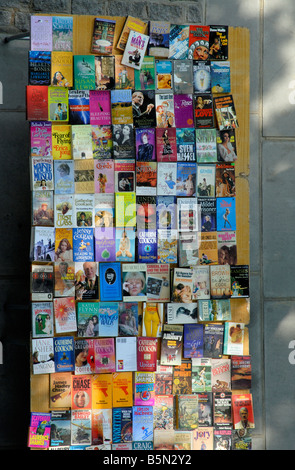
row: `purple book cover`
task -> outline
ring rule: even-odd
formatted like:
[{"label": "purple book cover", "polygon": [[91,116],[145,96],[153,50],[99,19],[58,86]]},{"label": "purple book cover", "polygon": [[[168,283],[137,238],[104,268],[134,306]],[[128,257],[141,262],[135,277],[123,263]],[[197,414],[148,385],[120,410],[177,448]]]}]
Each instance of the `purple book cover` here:
[{"label": "purple book cover", "polygon": [[94,167],[95,192],[96,193],[114,193],[115,191],[114,165],[114,160],[107,159],[109,160],[95,160]]},{"label": "purple book cover", "polygon": [[110,92],[107,90],[90,90],[89,96],[90,108],[90,125],[112,125],[111,114],[111,109]]},{"label": "purple book cover", "polygon": [[31,16],[31,45],[30,49],[34,51],[52,51],[52,17],[48,16]]},{"label": "purple book cover", "polygon": [[116,261],[116,240],[115,236],[116,232],[114,227],[95,227],[94,233],[95,243],[95,260],[98,262]]},{"label": "purple book cover", "polygon": [[31,156],[52,156],[52,139],[51,122],[41,121],[31,121],[30,125],[31,145]]},{"label": "purple book cover", "polygon": [[136,142],[136,157],[137,161],[156,161],[155,142],[155,128],[135,128]]},{"label": "purple book cover", "polygon": [[175,123],[176,128],[187,128],[194,127],[194,117],[193,96],[190,94],[180,94],[178,95],[174,95],[174,101]]}]

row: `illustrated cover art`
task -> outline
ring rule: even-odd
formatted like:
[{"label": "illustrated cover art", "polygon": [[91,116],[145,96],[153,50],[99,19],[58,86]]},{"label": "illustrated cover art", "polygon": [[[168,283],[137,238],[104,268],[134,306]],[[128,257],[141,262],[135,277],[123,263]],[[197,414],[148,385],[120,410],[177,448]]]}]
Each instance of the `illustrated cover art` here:
[{"label": "illustrated cover art", "polygon": [[118,335],[118,327],[119,309],[118,302],[100,302],[99,307],[99,332],[100,336],[105,337],[114,337]]},{"label": "illustrated cover art", "polygon": [[31,235],[31,254],[30,256],[32,261],[54,261],[55,253],[54,254],[55,246],[55,227],[41,227],[37,226],[32,228]]},{"label": "illustrated cover art", "polygon": [[114,88],[118,90],[130,89],[134,89],[134,74],[135,70],[134,69],[123,64],[122,63],[122,55],[115,55],[114,58],[114,66],[115,80],[115,84]]},{"label": "illustrated cover art", "polygon": [[116,261],[116,232],[114,227],[95,227],[94,233],[95,253],[95,257],[96,261],[100,262],[107,261]]},{"label": "illustrated cover art", "polygon": [[147,289],[147,302],[169,302],[170,298],[170,273],[169,266],[164,264],[147,264],[147,275],[146,279]]},{"label": "illustrated cover art", "polygon": [[214,429],[213,425],[208,427],[201,427],[193,431],[193,450],[213,450],[214,442]]},{"label": "illustrated cover art", "polygon": [[199,358],[192,358],[192,372],[191,370],[192,378],[192,393],[211,392],[212,388],[211,371],[212,373],[212,359],[208,358],[201,357]]},{"label": "illustrated cover art", "polygon": [[184,59],[188,58],[189,44],[189,25],[177,24],[170,24],[169,41],[169,58],[174,59]]},{"label": "illustrated cover art", "polygon": [[92,436],[91,409],[87,409],[79,410],[71,409],[71,447],[72,449],[79,446],[86,446],[84,445],[90,446],[92,442]]},{"label": "illustrated cover art", "polygon": [[230,269],[231,283],[231,292],[232,290],[231,298],[249,297],[249,265],[231,265]]},{"label": "illustrated cover art", "polygon": [[231,276],[230,265],[210,265],[210,285],[211,299],[225,299],[231,297]]},{"label": "illustrated cover art", "polygon": [[72,157],[72,142],[71,129],[71,125],[67,124],[58,124],[52,123],[52,154],[53,160],[70,160]]},{"label": "illustrated cover art", "polygon": [[203,344],[204,340],[203,335],[203,325],[195,324],[184,324],[183,329],[183,358],[198,358],[203,357]]},{"label": "illustrated cover art", "polygon": [[72,52],[62,51],[51,51],[51,86],[61,86],[70,88],[73,87],[73,56]]},{"label": "illustrated cover art", "polygon": [[95,56],[95,90],[109,90],[115,88],[115,56]]},{"label": "illustrated cover art", "polygon": [[210,25],[209,44],[209,54],[212,61],[216,60],[220,60],[224,61],[228,60],[228,26],[220,25]]},{"label": "illustrated cover art", "polygon": [[[190,230],[188,231],[179,232],[178,243],[178,251],[179,267],[186,267],[191,266],[193,267],[197,265],[199,261],[198,240],[198,233]],[[187,223],[187,228],[189,228],[190,220],[188,225]]]},{"label": "illustrated cover art", "polygon": [[209,60],[209,47],[210,27],[207,25],[194,25],[189,25],[189,47],[188,58],[195,60]]},{"label": "illustrated cover art", "polygon": [[156,213],[157,221],[156,225],[157,229],[162,229],[166,230],[173,229],[177,229],[177,211],[176,196],[157,196],[156,201]]},{"label": "illustrated cover art", "polygon": [[126,44],[123,54],[122,60],[122,64],[135,69],[136,70],[140,70],[142,65],[143,59],[145,55],[148,46],[149,36],[142,33],[136,31],[130,30]]},{"label": "illustrated cover art", "polygon": [[92,151],[94,159],[112,159],[113,153],[112,126],[101,126],[91,125],[92,135]]},{"label": "illustrated cover art", "polygon": [[211,359],[212,371],[212,392],[219,392],[217,393],[226,392],[230,392],[232,388],[231,387],[231,359],[226,359],[220,358],[222,359]]},{"label": "illustrated cover art", "polygon": [[32,15],[30,21],[30,49],[33,51],[52,51],[52,16],[38,16]]},{"label": "illustrated cover art", "polygon": [[30,416],[30,420],[28,442],[28,447],[33,448],[43,449],[47,449],[50,445],[50,429],[51,413],[31,412]]},{"label": "illustrated cover art", "polygon": [[230,65],[230,61],[221,61],[223,62],[215,61],[211,61],[211,89],[212,93],[231,93],[231,86]]},{"label": "illustrated cover art", "polygon": [[114,194],[102,193],[103,194],[97,193],[99,194],[94,194],[94,213],[95,227],[113,227],[114,223]]},{"label": "illustrated cover art", "polygon": [[220,430],[231,429],[232,427],[232,393],[229,391],[224,391],[220,392],[215,392],[214,395],[213,407],[214,425],[215,429],[218,433]]},{"label": "illustrated cover art", "polygon": [[[74,343],[75,353],[75,375],[77,376],[82,375],[93,374],[95,369],[95,363],[94,342],[94,338],[87,338],[85,339],[75,339]],[[91,388],[91,381],[90,386]]]},{"label": "illustrated cover art", "polygon": [[235,166],[229,163],[227,164],[218,163],[216,166],[216,197],[232,197],[236,196],[235,173]]},{"label": "illustrated cover art", "polygon": [[139,405],[144,406],[154,406],[155,402],[155,372],[136,371],[134,375],[134,405],[137,406]]},{"label": "illustrated cover art", "polygon": [[192,162],[177,162],[177,169],[176,192],[176,196],[182,197],[186,197],[190,198],[196,195],[197,175],[197,168],[196,163]]},{"label": "illustrated cover art", "polygon": [[30,152],[32,157],[43,156],[49,157],[48,156],[52,155],[52,133],[51,129],[52,123],[44,121],[30,121],[30,142],[31,148]]},{"label": "illustrated cover art", "polygon": [[215,165],[205,164],[198,164],[197,167],[197,194],[196,194],[198,198],[204,197],[209,198],[215,198],[216,178],[216,169]]},{"label": "illustrated cover art", "polygon": [[133,373],[129,371],[125,372],[119,372],[113,373],[112,378],[113,387],[112,385],[113,392],[113,408],[122,407],[127,407],[133,405]]},{"label": "illustrated cover art", "polygon": [[255,425],[253,409],[253,402],[252,393],[237,395],[233,394],[232,396],[233,418],[233,425],[234,429],[248,429],[255,428]]},{"label": "illustrated cover art", "polygon": [[113,437],[112,442],[115,443],[131,443],[133,439],[132,428],[132,406],[128,407],[123,407],[113,408],[112,424],[112,428],[113,432],[112,433]]},{"label": "illustrated cover art", "polygon": [[196,154],[198,163],[217,163],[217,136],[216,129],[195,129],[196,141]]},{"label": "illustrated cover art", "polygon": [[116,89],[111,91],[111,99],[112,117],[112,121],[113,125],[118,124],[133,124],[132,96],[132,90],[128,89],[120,90]]},{"label": "illustrated cover art", "polygon": [[157,251],[158,259],[158,263],[168,264],[172,264],[177,263],[178,256],[177,251],[177,246],[178,234],[177,230],[172,229],[170,230],[158,230],[158,247]]},{"label": "illustrated cover art", "polygon": [[54,373],[49,375],[50,385],[49,391],[50,407],[53,408],[58,408],[63,409],[70,408],[71,404],[71,376],[72,376],[71,372],[59,373]]},{"label": "illustrated cover art", "polygon": [[72,229],[63,227],[61,228],[55,228],[55,246],[54,261],[57,263],[70,261],[73,262],[73,246]]},{"label": "illustrated cover art", "polygon": [[207,93],[211,93],[212,89],[211,82],[211,64],[209,60],[197,60],[193,62],[193,89],[194,93],[200,93],[204,94]]},{"label": "illustrated cover art", "polygon": [[31,85],[43,85],[47,86],[50,85],[50,81],[51,77],[50,78],[51,68],[51,51],[29,51],[28,64],[28,73],[29,71],[28,84]]},{"label": "illustrated cover art", "polygon": [[53,195],[53,191],[43,190],[45,191],[32,191],[32,225],[45,226],[54,226],[54,216]]},{"label": "illustrated cover art", "polygon": [[48,301],[52,300],[54,291],[54,283],[53,264],[31,264],[31,287],[30,285],[31,292],[31,301]]},{"label": "illustrated cover art", "polygon": [[56,228],[72,228],[74,224],[74,196],[69,194],[54,194],[54,223]]},{"label": "illustrated cover art", "polygon": [[80,300],[76,305],[77,321],[77,337],[97,337],[99,333],[98,314],[99,316],[99,303],[94,301],[89,301],[85,302]]},{"label": "illustrated cover art", "polygon": [[92,442],[93,450],[97,450],[97,447],[102,449],[101,450],[111,449],[110,443],[112,439],[112,408],[106,409],[92,409]]},{"label": "illustrated cover art", "polygon": [[114,37],[115,31],[116,22],[115,20],[99,18],[95,18],[94,23],[91,46],[91,53],[96,54],[100,54],[107,55],[112,54]]},{"label": "illustrated cover art", "polygon": [[186,303],[183,306],[183,302],[170,302],[172,303],[167,303],[166,310],[167,324],[194,324],[198,322],[197,313],[197,305],[194,303]]},{"label": "illustrated cover art", "polygon": [[174,398],[172,394],[163,395],[165,394],[160,394],[155,396],[154,415],[154,431],[161,430],[165,432],[170,431],[174,429],[174,419],[175,413]]},{"label": "illustrated cover art", "polygon": [[212,323],[208,323],[204,325],[204,357],[215,358],[221,358],[224,353],[223,351],[224,339],[224,324]]},{"label": "illustrated cover art", "polygon": [[156,229],[137,229],[137,259],[138,263],[146,263],[148,264],[157,262],[157,234]]},{"label": "illustrated cover art", "polygon": [[[92,380],[92,411],[99,410],[107,410],[112,408],[112,386],[113,378],[111,373],[107,373],[101,372],[103,373],[95,373]],[[106,339],[106,350],[108,349],[107,344],[112,342],[111,339]],[[104,343],[105,339],[102,337],[102,346]],[[99,344],[99,341],[96,341],[94,345]],[[98,413],[94,413],[92,414],[98,416]]]},{"label": "illustrated cover art", "polygon": [[161,337],[164,320],[164,304],[155,302],[144,302],[142,308],[143,318],[141,327],[142,336],[153,337]]},{"label": "illustrated cover art", "polygon": [[71,442],[71,410],[51,410],[51,421],[50,446],[54,448],[54,449],[58,449],[59,447],[70,446]]},{"label": "illustrated cover art", "polygon": [[217,155],[218,161],[223,162],[227,162],[231,163],[237,161],[237,150],[235,134],[235,129],[227,129],[219,132],[217,129]]},{"label": "illustrated cover art", "polygon": [[153,372],[156,371],[157,365],[157,360],[158,342],[157,338],[139,337],[137,339],[137,371]]},{"label": "illustrated cover art", "polygon": [[176,192],[177,170],[177,166],[176,162],[157,162],[157,195],[162,196],[176,196]]},{"label": "illustrated cover art", "polygon": [[49,121],[48,108],[48,87],[41,85],[26,85],[26,119],[30,121]]},{"label": "illustrated cover art", "polygon": [[149,34],[150,38],[148,46],[148,52],[150,56],[165,58],[168,58],[169,52],[169,41],[170,27],[170,23],[165,21],[149,21]]},{"label": "illustrated cover art", "polygon": [[55,324],[55,329],[56,333],[77,332],[76,313],[75,300],[75,296],[70,297],[59,297],[53,299],[54,314]]},{"label": "illustrated cover art", "polygon": [[216,198],[217,220],[217,231],[228,231],[226,230],[235,231],[236,229],[236,197],[228,197],[224,198],[220,197]]},{"label": "illustrated cover art", "polygon": [[138,332],[138,302],[119,302],[119,336],[137,336]]},{"label": "illustrated cover art", "polygon": [[214,128],[213,100],[212,95],[208,93],[194,93],[194,104],[195,126],[197,128]]},{"label": "illustrated cover art", "polygon": [[120,192],[115,194],[115,221],[116,227],[134,227],[136,224],[136,192]]},{"label": "illustrated cover art", "polygon": [[74,75],[74,88],[77,90],[95,90],[95,60],[94,55],[90,55],[84,54],[86,55],[74,55],[73,67]]},{"label": "illustrated cover art", "polygon": [[206,299],[210,299],[210,273],[208,264],[203,266],[195,266],[191,269],[193,269],[193,275],[192,279],[193,287],[192,300]]},{"label": "illustrated cover art", "polygon": [[155,58],[151,56],[144,56],[141,68],[140,70],[134,70],[134,75],[135,87],[134,85],[135,90],[155,90]]},{"label": "illustrated cover art", "polygon": [[133,442],[142,441],[147,442],[145,441],[153,442],[153,406],[133,406],[133,413],[132,417],[133,429]]},{"label": "illustrated cover art", "polygon": [[156,115],[156,126],[160,128],[175,127],[175,122],[174,99],[174,93],[164,92],[162,93],[156,93],[155,97]]},{"label": "illustrated cover art", "polygon": [[136,220],[137,228],[143,230],[143,229],[150,230],[156,229],[156,196],[149,195],[145,196],[138,195],[140,196],[136,196],[136,200],[137,210]]},{"label": "illustrated cover art", "polygon": [[32,338],[32,364],[33,374],[46,374],[55,372],[54,353],[53,338]]},{"label": "illustrated cover art", "polygon": [[153,161],[154,162],[137,161],[136,166],[136,195],[156,195],[157,191],[157,162]]},{"label": "illustrated cover art", "polygon": [[115,347],[114,338],[98,338],[94,342],[95,364],[95,373],[102,374],[102,373],[106,374],[115,373]]},{"label": "illustrated cover art", "polygon": [[176,138],[177,128],[166,128],[164,129],[160,128],[156,128],[156,153],[158,162],[177,162],[177,143]]},{"label": "illustrated cover art", "polygon": [[193,94],[181,94],[175,94],[174,97],[175,127],[179,128],[194,128],[194,109]]},{"label": "illustrated cover art", "polygon": [[178,60],[173,60],[173,74],[174,94],[189,94],[193,93],[193,64],[191,60],[187,59],[182,59]]},{"label": "illustrated cover art", "polygon": [[66,87],[48,86],[48,121],[63,121],[64,123],[69,121],[69,113],[68,92],[68,88]]},{"label": "illustrated cover art", "polygon": [[52,302],[31,302],[32,326],[32,337],[35,338],[45,337],[49,337],[53,336],[54,331],[53,320],[53,306]]},{"label": "illustrated cover art", "polygon": [[177,161],[196,161],[196,145],[195,128],[176,128],[176,134],[177,156]]},{"label": "illustrated cover art", "polygon": [[198,302],[198,317],[200,321],[226,321],[231,320],[231,312],[230,299],[199,299]]},{"label": "illustrated cover art", "polygon": [[243,390],[251,388],[252,378],[252,371],[251,356],[239,356],[231,355],[231,372],[230,370],[231,377],[231,386],[232,390]]},{"label": "illustrated cover art", "polygon": [[192,280],[193,270],[189,268],[179,268],[175,267],[173,271],[173,281],[171,297],[172,302],[185,303],[192,303]]},{"label": "illustrated cover art", "polygon": [[72,151],[72,157],[75,161],[75,159],[93,159],[92,144],[92,128],[90,124],[86,125],[71,125]]},{"label": "illustrated cover art", "polygon": [[79,90],[69,89],[69,124],[73,125],[82,124],[90,124],[90,109],[89,96],[90,90]]},{"label": "illustrated cover art", "polygon": [[191,360],[183,359],[181,365],[177,366],[174,366],[173,371],[173,395],[192,394],[192,364]]},{"label": "illustrated cover art", "polygon": [[124,263],[126,264],[122,264],[122,272],[123,294],[123,301],[132,302],[142,302],[146,301],[146,273],[147,267],[145,263],[138,263],[130,264]]},{"label": "illustrated cover art", "polygon": [[121,271],[121,267],[120,262],[105,262],[103,263],[99,263],[99,271],[100,293],[100,301],[122,301],[122,290]]},{"label": "illustrated cover art", "polygon": [[75,193],[74,186],[74,164],[72,160],[68,160],[67,162],[54,161],[54,187],[55,195],[67,194],[68,195]]},{"label": "illustrated cover art", "polygon": [[94,227],[94,194],[74,194],[74,210],[73,227],[87,227],[89,228]]},{"label": "illustrated cover art", "polygon": [[198,240],[199,256],[199,260],[198,264],[203,266],[206,265],[214,265],[218,264],[218,260],[217,237],[217,232],[198,232]]},{"label": "illustrated cover art", "polygon": [[183,325],[168,325],[164,324],[163,329],[161,345],[161,352],[160,365],[180,365],[182,358],[183,332]]},{"label": "illustrated cover art", "polygon": [[148,128],[156,127],[156,120],[155,97],[155,90],[135,90],[132,94],[132,101],[133,123],[135,128],[143,127]]},{"label": "illustrated cover art", "polygon": [[73,17],[69,16],[52,16],[52,51],[73,51]]},{"label": "illustrated cover art", "polygon": [[197,394],[186,395],[182,394],[183,395],[178,395],[177,399],[178,419],[178,430],[189,430],[191,431],[198,428],[198,419],[199,413],[198,398]]},{"label": "illustrated cover art", "polygon": [[164,59],[157,59],[159,58],[155,59],[155,73],[156,83],[155,85],[157,90],[165,91],[166,90],[172,90],[173,88],[173,64],[172,60]]},{"label": "illustrated cover art", "polygon": [[118,40],[116,46],[119,50],[124,51],[129,35],[130,31],[136,31],[140,33],[146,33],[147,23],[139,18],[128,15],[126,18],[124,25],[122,29]]},{"label": "illustrated cover art", "polygon": [[54,344],[54,354],[55,368],[55,372],[74,372],[75,362],[74,337],[70,336],[60,336],[53,338]]},{"label": "illustrated cover art", "polygon": [[94,244],[93,229],[86,227],[73,227],[73,261],[77,262],[88,261],[94,261]]},{"label": "illustrated cover art", "polygon": [[220,131],[225,130],[231,129],[235,129],[239,127],[233,96],[230,94],[222,96],[215,96],[213,99],[213,104],[216,118],[217,122],[217,126]]},{"label": "illustrated cover art", "polygon": [[136,161],[156,161],[156,143],[155,128],[135,128],[135,133],[136,155]]},{"label": "illustrated cover art", "polygon": [[87,194],[94,193],[95,186],[94,179],[94,163],[95,161],[92,157],[87,159],[78,159],[74,160],[74,175],[75,193],[81,194],[85,193]]},{"label": "illustrated cover art", "polygon": [[114,160],[106,159],[108,160],[96,160],[94,163],[94,169],[95,189],[95,193],[114,193],[115,188],[114,175]]},{"label": "illustrated cover art", "polygon": [[198,392],[199,417],[198,419],[199,427],[199,428],[203,427],[212,426],[213,424],[213,395],[211,391],[205,392],[207,391]]},{"label": "illustrated cover art", "polygon": [[134,227],[123,227],[125,228],[116,227],[115,232],[115,261],[135,262],[135,253],[136,233]]}]

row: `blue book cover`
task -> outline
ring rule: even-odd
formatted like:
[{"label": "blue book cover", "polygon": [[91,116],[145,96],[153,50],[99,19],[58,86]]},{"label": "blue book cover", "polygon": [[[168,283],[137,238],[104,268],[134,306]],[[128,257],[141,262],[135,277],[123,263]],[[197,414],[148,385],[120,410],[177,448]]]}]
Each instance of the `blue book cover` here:
[{"label": "blue book cover", "polygon": [[133,406],[132,424],[133,432],[133,441],[153,441],[153,406]]},{"label": "blue book cover", "polygon": [[236,230],[236,201],[235,197],[230,197],[226,198],[216,198],[216,215],[217,231],[223,231]]},{"label": "blue book cover", "polygon": [[112,425],[113,436],[112,443],[131,443],[133,439],[132,434],[132,407],[121,407],[117,408],[113,408]]},{"label": "blue book cover", "polygon": [[119,310],[119,306],[118,302],[99,302],[99,333],[100,337],[114,337],[118,336],[118,332]]},{"label": "blue book cover", "polygon": [[176,128],[176,134],[177,156],[177,161],[196,161],[196,149],[195,132],[195,128]]},{"label": "blue book cover", "polygon": [[203,325],[199,324],[184,324],[183,337],[183,358],[198,358],[203,357]]},{"label": "blue book cover", "polygon": [[93,228],[73,228],[73,262],[95,261],[94,250],[94,237]]},{"label": "blue book cover", "polygon": [[99,265],[99,271],[100,293],[100,299],[102,302],[107,301],[122,301],[122,291],[121,268],[121,262],[105,263],[101,262]]},{"label": "blue book cover", "polygon": [[53,338],[54,342],[54,352],[55,372],[70,372],[75,370],[75,355],[74,336],[64,336],[62,337],[57,337]]},{"label": "blue book cover", "polygon": [[197,168],[196,163],[186,162],[177,162],[177,169],[176,192],[176,196],[191,197],[196,195],[196,180],[197,174],[196,176]]},{"label": "blue book cover", "polygon": [[177,229],[177,205],[175,196],[157,196],[156,203],[156,223],[157,229],[169,230],[172,229]]},{"label": "blue book cover", "polygon": [[51,82],[51,51],[29,51],[29,61],[28,65],[29,75],[29,85],[45,85],[49,86]]},{"label": "blue book cover", "polygon": [[90,124],[90,109],[89,94],[89,90],[69,90],[69,124],[73,125],[80,124]]},{"label": "blue book cover", "polygon": [[211,61],[211,81],[212,93],[231,93],[230,67],[230,61]]},{"label": "blue book cover", "polygon": [[74,173],[74,161],[72,160],[60,161],[54,160],[53,165],[54,163],[54,186],[55,194],[75,194]]},{"label": "blue book cover", "polygon": [[138,263],[157,263],[157,230],[137,230],[137,249]]}]

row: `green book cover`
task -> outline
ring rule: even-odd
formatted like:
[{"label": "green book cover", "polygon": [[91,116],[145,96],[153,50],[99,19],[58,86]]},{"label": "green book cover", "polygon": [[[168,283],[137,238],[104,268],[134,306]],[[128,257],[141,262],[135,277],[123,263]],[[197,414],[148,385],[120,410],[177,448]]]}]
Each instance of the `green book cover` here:
[{"label": "green book cover", "polygon": [[74,88],[77,90],[95,90],[95,55],[74,55]]}]

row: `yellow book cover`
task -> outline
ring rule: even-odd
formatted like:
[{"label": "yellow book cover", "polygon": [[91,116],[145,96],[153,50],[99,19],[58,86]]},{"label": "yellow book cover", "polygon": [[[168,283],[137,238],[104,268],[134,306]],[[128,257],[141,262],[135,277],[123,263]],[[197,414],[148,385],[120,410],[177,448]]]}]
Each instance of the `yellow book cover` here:
[{"label": "yellow book cover", "polygon": [[92,382],[92,409],[105,409],[112,408],[112,374],[94,374]]},{"label": "yellow book cover", "polygon": [[69,87],[73,87],[73,53],[65,51],[51,51],[51,86]]},{"label": "yellow book cover", "polygon": [[130,31],[132,30],[141,33],[145,33],[147,26],[147,22],[145,22],[138,18],[129,15],[126,19],[125,23],[119,37],[116,47],[121,50],[124,51]]},{"label": "yellow book cover", "polygon": [[71,126],[67,124],[52,124],[52,154],[53,160],[65,160],[72,159],[71,140]]},{"label": "yellow book cover", "polygon": [[68,88],[64,87],[50,86],[48,88],[48,121],[68,122],[69,118],[69,107],[68,92]]},{"label": "yellow book cover", "polygon": [[134,69],[125,65],[121,63],[122,61],[123,56],[121,55],[116,55],[115,58],[115,88],[118,89],[134,89],[135,85],[135,78]]},{"label": "yellow book cover", "polygon": [[116,227],[135,227],[136,223],[136,192],[127,192],[125,193],[115,193],[115,209]]},{"label": "yellow book cover", "polygon": [[122,407],[133,406],[133,383],[132,372],[119,372],[113,374],[113,407]]},{"label": "yellow book cover", "polygon": [[94,180],[94,159],[78,159],[74,161],[74,175],[75,193],[84,194],[94,194],[95,185]]},{"label": "yellow book cover", "polygon": [[49,389],[50,402],[49,407],[53,409],[60,408],[66,409],[71,407],[71,372],[66,372],[62,373],[56,373],[50,374],[50,391]]}]

